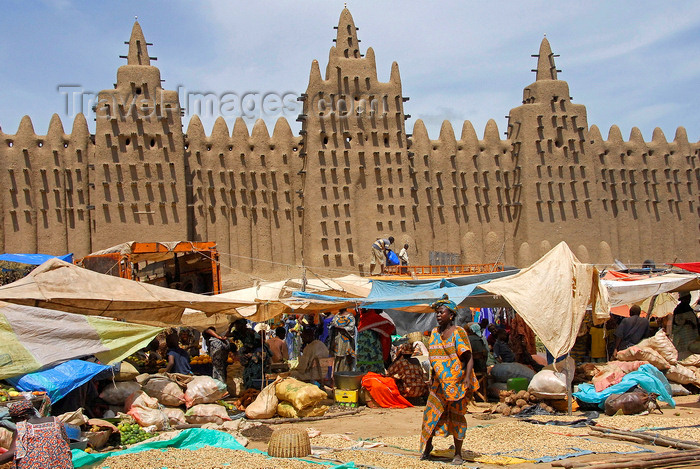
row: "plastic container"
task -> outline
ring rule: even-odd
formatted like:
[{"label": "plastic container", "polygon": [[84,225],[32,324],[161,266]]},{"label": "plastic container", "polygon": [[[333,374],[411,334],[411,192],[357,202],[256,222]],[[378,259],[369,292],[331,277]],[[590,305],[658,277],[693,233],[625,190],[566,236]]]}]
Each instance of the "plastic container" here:
[{"label": "plastic container", "polygon": [[528,378],[519,377],[514,378],[507,379],[507,389],[511,391],[516,391],[527,390],[529,382]]}]

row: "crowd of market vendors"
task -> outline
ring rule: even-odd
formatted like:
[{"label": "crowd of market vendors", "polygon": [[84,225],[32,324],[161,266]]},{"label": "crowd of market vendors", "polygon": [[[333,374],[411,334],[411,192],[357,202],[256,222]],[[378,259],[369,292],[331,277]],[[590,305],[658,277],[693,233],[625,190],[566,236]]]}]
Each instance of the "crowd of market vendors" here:
[{"label": "crowd of market vendors", "polygon": [[[27,405],[28,401],[11,402],[0,416],[0,425],[14,430],[3,461],[16,457],[30,458],[28,435],[39,432],[57,462],[65,456],[67,437],[55,414],[72,415],[73,411],[84,412],[86,422],[99,430],[102,420],[87,420],[118,415],[120,407],[108,406],[117,401],[140,426],[157,431],[171,424],[201,422],[222,424],[228,419],[227,410],[238,411],[254,406],[260,389],[264,393],[282,378],[294,378],[284,386],[292,390],[288,401],[265,411],[265,417],[281,413],[285,403],[293,416],[322,415],[328,410],[319,400],[327,395],[330,399],[335,376],[348,374],[362,377],[362,402],[371,407],[399,408],[414,405],[425,405],[421,444],[424,457],[430,457],[433,435],[452,435],[456,449],[461,447],[466,427],[467,404],[477,396],[503,400],[517,389],[510,386],[520,378],[535,383],[540,372],[556,360],[538,346],[532,329],[511,309],[460,309],[446,296],[432,305],[438,327],[398,336],[392,318],[380,309],[343,309],[318,315],[290,315],[265,323],[253,323],[244,319],[235,320],[223,331],[210,326],[201,332],[190,328],[167,329],[127,361],[136,365],[134,386],[116,386],[108,375],[85,383],[51,408],[47,396],[41,396],[41,405]],[[588,371],[597,392],[621,382],[626,374],[641,372],[652,365],[665,373],[669,381],[688,386],[700,385],[700,350],[698,315],[688,294],[681,294],[673,313],[661,318],[647,318],[638,305],[630,306],[628,318],[614,315],[603,325],[594,325],[588,314],[582,324],[570,356],[584,373]],[[293,383],[306,382],[317,392],[313,405],[296,405],[294,393],[309,394]],[[223,408],[225,395],[240,396],[233,407]],[[109,393],[122,395],[116,401],[104,402]],[[137,436],[122,438],[122,443],[140,441]],[[165,424],[159,427],[157,418],[162,413]],[[187,404],[187,413],[176,406]],[[151,434],[141,428],[143,439]],[[501,403],[504,410],[515,411]]]}]

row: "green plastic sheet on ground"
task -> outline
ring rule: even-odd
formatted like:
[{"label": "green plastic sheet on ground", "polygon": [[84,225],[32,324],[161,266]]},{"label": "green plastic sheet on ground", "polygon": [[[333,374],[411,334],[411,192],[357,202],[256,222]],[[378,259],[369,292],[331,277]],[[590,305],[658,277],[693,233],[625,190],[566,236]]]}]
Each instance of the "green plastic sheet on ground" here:
[{"label": "green plastic sheet on ground", "polygon": [[[108,457],[141,452],[156,449],[166,450],[168,448],[173,448],[195,450],[206,447],[213,447],[245,451],[247,452],[264,453],[261,451],[247,448],[238,442],[235,437],[227,433],[210,429],[193,428],[182,431],[172,439],[144,443],[124,450],[100,453],[90,453],[80,450],[72,450],[72,460],[75,468],[96,464]],[[356,467],[352,462],[337,466],[333,465],[331,469],[351,469]]]}]

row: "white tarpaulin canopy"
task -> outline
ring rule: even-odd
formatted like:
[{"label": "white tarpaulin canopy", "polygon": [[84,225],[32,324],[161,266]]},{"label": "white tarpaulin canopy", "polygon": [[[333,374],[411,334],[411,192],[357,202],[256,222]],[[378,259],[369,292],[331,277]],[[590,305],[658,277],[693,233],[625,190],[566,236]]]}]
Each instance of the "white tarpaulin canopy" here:
[{"label": "white tarpaulin canopy", "polygon": [[240,318],[235,308],[252,304],[254,302],[208,296],[175,290],[94,272],[56,259],[51,259],[35,269],[27,276],[13,283],[0,287],[0,300],[22,305],[35,306],[81,314],[96,316],[104,316],[121,319],[131,322],[158,325],[179,325],[184,308],[191,308],[211,315],[216,313],[233,315]]},{"label": "white tarpaulin canopy", "polygon": [[486,291],[502,296],[534,331],[554,357],[559,357],[568,353],[573,346],[588,305],[593,305],[593,318],[595,323],[604,322],[609,316],[609,306],[605,289],[601,284],[598,270],[592,265],[580,263],[566,244],[562,242],[529,267],[512,276],[494,280],[480,287]]},{"label": "white tarpaulin canopy", "polygon": [[[319,277],[307,279],[305,285],[302,279],[294,278],[273,282],[264,282],[252,287],[224,293],[214,296],[215,298],[240,300],[258,304],[237,308],[237,312],[242,316],[253,321],[264,321],[285,314],[295,313],[304,314],[310,314],[354,306],[353,298],[365,298],[370,292],[370,280],[356,275],[349,275],[339,278],[323,278]],[[230,322],[231,318],[224,315],[218,315],[208,318],[201,314],[194,311],[187,310],[183,316],[183,324],[200,329],[210,326],[219,327]],[[322,294],[326,293],[340,297],[338,301],[327,301],[316,299],[306,299],[293,297],[292,293],[303,290],[307,292]],[[343,297],[349,298],[347,302],[342,301]]]},{"label": "white tarpaulin canopy", "polygon": [[666,274],[659,276],[637,280],[602,280],[603,284],[607,287],[611,307],[639,303],[655,295],[673,291],[688,291],[700,289],[700,276],[691,274]]}]

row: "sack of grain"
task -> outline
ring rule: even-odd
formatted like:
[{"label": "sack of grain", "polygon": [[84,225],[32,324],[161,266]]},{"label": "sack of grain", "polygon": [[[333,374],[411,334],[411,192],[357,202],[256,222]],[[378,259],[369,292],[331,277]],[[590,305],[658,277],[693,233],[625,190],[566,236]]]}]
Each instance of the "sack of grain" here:
[{"label": "sack of grain", "polygon": [[123,360],[120,364],[119,370],[114,376],[114,380],[118,382],[121,381],[130,381],[135,379],[139,374],[138,370],[131,364]]},{"label": "sack of grain", "polygon": [[683,360],[678,363],[685,366],[700,366],[700,354],[694,354],[689,356]]},{"label": "sack of grain", "polygon": [[109,404],[114,405],[123,405],[128,397],[135,392],[140,390],[141,386],[135,381],[124,381],[122,382],[110,383],[104,388],[99,397]]},{"label": "sack of grain", "polygon": [[567,396],[566,374],[560,373],[550,370],[544,369],[534,375],[528,386],[528,392],[542,399],[565,399]]},{"label": "sack of grain", "polygon": [[128,397],[125,403],[125,409],[128,415],[132,416],[140,426],[145,427],[154,425],[158,431],[169,427],[168,418],[162,411],[157,399],[151,397],[142,391],[137,391]]},{"label": "sack of grain", "polygon": [[208,376],[196,376],[187,384],[187,388],[184,395],[184,399],[187,409],[198,404],[211,403],[221,399],[227,395],[227,388],[225,383]]},{"label": "sack of grain", "polygon": [[286,378],[278,383],[276,387],[276,392],[277,398],[281,401],[286,401],[291,402],[295,409],[299,410],[316,405],[322,400],[328,397],[325,391],[322,391],[318,386],[300,381],[293,378]]},{"label": "sack of grain", "polygon": [[648,362],[660,370],[666,370],[671,366],[666,359],[653,349],[649,348],[643,348],[636,346],[632,346],[618,352],[616,358],[621,361],[637,361],[639,360]]},{"label": "sack of grain", "polygon": [[325,405],[310,407],[297,411],[291,403],[286,401],[280,401],[277,407],[277,414],[282,417],[291,418],[317,417],[322,416],[328,411],[329,407]]},{"label": "sack of grain", "polygon": [[187,423],[194,424],[214,423],[220,425],[225,421],[231,420],[226,411],[225,407],[217,404],[197,404],[186,411],[185,416]]},{"label": "sack of grain", "polygon": [[168,417],[169,424],[172,426],[177,425],[182,425],[187,423],[185,416],[185,412],[181,409],[176,407],[166,407],[162,409],[164,414]]},{"label": "sack of grain", "polygon": [[663,329],[659,329],[657,333],[652,337],[642,340],[637,346],[641,348],[651,348],[660,354],[670,365],[674,365],[677,363],[678,355],[678,351],[666,334]]},{"label": "sack of grain", "polygon": [[667,380],[682,384],[696,383],[696,376],[694,370],[679,364],[677,364],[669,368],[665,373]]},{"label": "sack of grain", "polygon": [[146,392],[150,396],[155,398],[164,406],[176,407],[181,405],[185,402],[184,393],[178,384],[165,377],[155,376],[150,379],[142,386],[142,390]]},{"label": "sack of grain", "polygon": [[276,395],[276,385],[279,379],[264,388],[250,405],[246,407],[245,412],[247,418],[252,419],[264,419],[273,417],[276,413],[279,401]]}]

